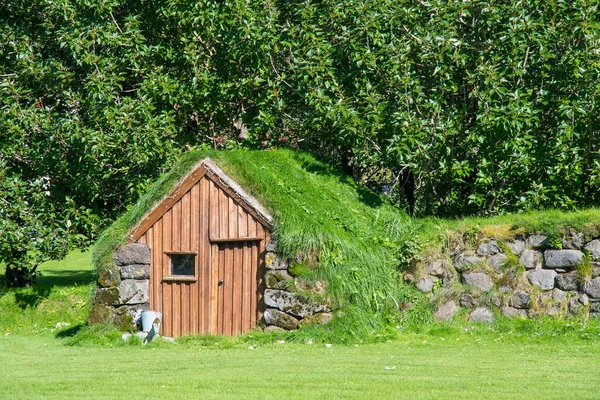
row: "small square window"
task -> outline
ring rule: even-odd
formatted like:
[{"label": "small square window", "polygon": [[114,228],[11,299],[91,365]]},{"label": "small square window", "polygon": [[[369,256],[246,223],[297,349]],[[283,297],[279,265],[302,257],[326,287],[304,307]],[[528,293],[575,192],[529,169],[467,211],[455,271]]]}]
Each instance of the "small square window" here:
[{"label": "small square window", "polygon": [[195,276],[195,262],[196,254],[170,254],[171,266],[171,275],[176,276]]}]

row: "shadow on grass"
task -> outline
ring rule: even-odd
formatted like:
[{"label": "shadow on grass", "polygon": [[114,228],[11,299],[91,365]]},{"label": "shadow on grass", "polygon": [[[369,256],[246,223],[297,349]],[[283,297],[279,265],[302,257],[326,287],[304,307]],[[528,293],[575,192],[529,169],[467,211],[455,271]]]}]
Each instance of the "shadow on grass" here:
[{"label": "shadow on grass", "polygon": [[91,271],[87,270],[70,270],[66,271],[58,270],[46,270],[40,274],[29,288],[8,288],[6,282],[4,274],[0,274],[0,298],[10,292],[13,292],[15,296],[15,303],[19,308],[24,309],[28,307],[37,307],[44,299],[48,298],[54,287],[68,287],[78,285],[87,285],[91,283],[93,276]]},{"label": "shadow on grass", "polygon": [[27,289],[15,292],[15,303],[19,308],[24,309],[28,307],[34,308],[38,306],[42,300],[46,299],[50,295],[51,289],[50,287],[33,286]]},{"label": "shadow on grass", "polygon": [[59,286],[87,285],[91,283],[93,278],[92,270],[45,270],[42,275],[37,278],[34,286],[48,287]]},{"label": "shadow on grass", "polygon": [[68,338],[73,337],[81,331],[86,325],[84,324],[78,324],[73,326],[66,329],[60,331],[55,334],[56,339],[57,338]]}]

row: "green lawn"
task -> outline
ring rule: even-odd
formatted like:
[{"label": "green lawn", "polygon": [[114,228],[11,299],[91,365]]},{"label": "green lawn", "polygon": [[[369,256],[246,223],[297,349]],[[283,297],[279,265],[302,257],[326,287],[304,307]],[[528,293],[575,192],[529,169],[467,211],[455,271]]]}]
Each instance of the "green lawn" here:
[{"label": "green lawn", "polygon": [[219,350],[169,345],[156,348],[127,347],[67,347],[60,340],[36,337],[7,336],[0,339],[0,357],[3,367],[0,373],[0,392],[4,398],[300,398],[380,398],[465,398],[545,398],[598,398],[600,383],[596,376],[600,363],[598,343],[586,342],[551,344],[479,341],[470,337],[466,342],[431,339],[424,343],[416,338],[385,343],[354,346],[333,345],[330,349],[321,344],[272,344],[253,350],[241,347]]},{"label": "green lawn", "polygon": [[185,338],[174,343],[154,343],[148,346],[113,339],[81,341],[80,345],[70,346],[73,334],[83,326],[88,308],[91,275],[89,253],[71,253],[64,262],[44,264],[43,274],[35,288],[14,290],[0,289],[0,398],[14,399],[119,398],[357,398],[411,398],[524,398],[577,398],[599,398],[600,340],[598,324],[564,321],[555,325],[561,328],[549,333],[545,325],[502,325],[501,320],[493,327],[461,325],[434,325],[424,327],[421,333],[399,329],[397,339],[373,344],[334,344],[327,348],[324,343],[279,343],[277,337],[254,334],[241,340],[217,340],[209,338]]}]

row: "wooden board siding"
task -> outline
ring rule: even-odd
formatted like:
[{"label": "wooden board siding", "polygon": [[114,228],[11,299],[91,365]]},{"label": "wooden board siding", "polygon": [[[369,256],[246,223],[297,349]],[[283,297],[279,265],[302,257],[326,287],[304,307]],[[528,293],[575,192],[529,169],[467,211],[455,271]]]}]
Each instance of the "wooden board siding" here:
[{"label": "wooden board siding", "polygon": [[[144,232],[136,231],[137,241],[146,243],[151,248],[150,301],[151,309],[163,312],[162,335],[175,337],[190,334],[240,335],[252,329],[262,317],[264,307],[262,303],[265,243],[270,239],[269,229],[258,218],[209,176],[202,176],[194,185],[186,187],[187,192],[178,194],[178,199],[155,221]],[[196,262],[195,280],[172,277],[170,269],[170,253],[194,254]]]}]

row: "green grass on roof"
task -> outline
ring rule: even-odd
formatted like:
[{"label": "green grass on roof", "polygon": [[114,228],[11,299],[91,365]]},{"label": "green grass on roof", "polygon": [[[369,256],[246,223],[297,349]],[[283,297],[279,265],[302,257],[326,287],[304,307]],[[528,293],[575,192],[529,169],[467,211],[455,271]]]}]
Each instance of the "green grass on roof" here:
[{"label": "green grass on roof", "polygon": [[197,162],[209,156],[226,172],[262,203],[275,217],[273,233],[279,244],[280,252],[291,257],[318,257],[318,266],[314,274],[328,281],[330,293],[344,310],[356,315],[361,314],[366,325],[379,325],[377,314],[386,315],[395,307],[394,295],[398,288],[399,246],[414,227],[408,216],[371,191],[362,187],[330,166],[317,161],[312,155],[285,150],[255,151],[236,150],[224,152],[197,150],[188,153],[167,173],[151,186],[144,196],[100,236],[94,249],[93,262],[97,272],[113,267],[111,253],[126,240],[126,232],[138,223],[145,214],[172,189],[175,184],[190,171]]}]

